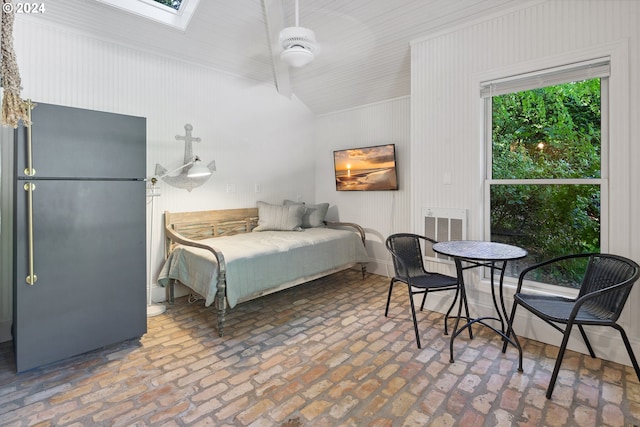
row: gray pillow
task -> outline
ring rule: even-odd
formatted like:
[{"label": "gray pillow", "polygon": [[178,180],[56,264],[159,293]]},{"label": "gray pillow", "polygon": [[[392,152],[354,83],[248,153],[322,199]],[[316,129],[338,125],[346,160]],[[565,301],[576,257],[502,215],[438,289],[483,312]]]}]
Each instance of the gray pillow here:
[{"label": "gray pillow", "polygon": [[253,231],[266,231],[270,230],[281,231],[301,231],[302,218],[306,209],[304,205],[297,204],[295,205],[274,205],[259,201],[257,202],[258,212],[258,226],[253,229]]},{"label": "gray pillow", "polygon": [[284,205],[287,206],[300,205],[306,207],[306,211],[302,217],[302,228],[324,227],[324,223],[327,212],[329,207],[329,203],[311,204],[303,204],[299,203],[289,200],[284,200]]}]

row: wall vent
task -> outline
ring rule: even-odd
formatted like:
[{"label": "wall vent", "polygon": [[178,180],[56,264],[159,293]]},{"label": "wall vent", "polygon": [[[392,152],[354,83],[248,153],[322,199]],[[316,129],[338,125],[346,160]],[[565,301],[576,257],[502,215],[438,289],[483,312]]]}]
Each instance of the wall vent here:
[{"label": "wall vent", "polygon": [[[462,240],[466,239],[467,231],[467,209],[443,208],[422,208],[422,214],[424,221],[424,235],[432,239],[439,241]],[[424,253],[425,257],[433,259],[442,259],[447,260],[451,258],[435,253],[428,247]]]}]

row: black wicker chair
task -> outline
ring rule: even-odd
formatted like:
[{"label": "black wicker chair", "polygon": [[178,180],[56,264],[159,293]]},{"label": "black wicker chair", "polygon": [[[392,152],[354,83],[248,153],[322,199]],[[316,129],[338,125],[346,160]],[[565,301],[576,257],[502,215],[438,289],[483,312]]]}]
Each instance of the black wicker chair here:
[{"label": "black wicker chair", "polygon": [[[577,325],[591,357],[596,357],[582,325],[593,325],[613,327],[619,331],[638,378],[640,379],[640,369],[624,329],[617,322],[633,285],[640,275],[638,263],[620,256],[607,254],[574,254],[559,257],[531,266],[522,271],[520,275],[507,331],[508,337],[513,331],[513,324],[517,306],[521,306],[537,316],[563,334],[563,338],[547,391],[546,396],[550,400],[554,388],[573,325]],[[539,269],[581,259],[587,263],[580,287],[577,298],[522,293],[521,291],[525,277]]]},{"label": "black wicker chair", "polygon": [[[444,333],[448,335],[447,326],[447,321],[460,293],[457,278],[437,273],[427,272],[424,267],[421,244],[431,245],[437,242],[424,236],[407,233],[399,233],[389,236],[386,240],[386,246],[392,256],[395,274],[390,283],[385,313],[387,318],[394,282],[402,282],[408,285],[410,304],[416,338],[417,346],[421,347],[413,296],[417,294],[423,294],[420,310],[423,310],[428,292],[440,291],[455,291],[455,297],[445,316]],[[469,311],[464,291],[462,297],[468,319]]]}]

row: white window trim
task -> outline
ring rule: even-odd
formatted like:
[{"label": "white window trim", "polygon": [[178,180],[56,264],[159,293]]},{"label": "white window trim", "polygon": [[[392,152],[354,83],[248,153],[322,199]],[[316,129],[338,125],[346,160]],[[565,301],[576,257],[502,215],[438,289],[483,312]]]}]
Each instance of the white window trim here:
[{"label": "white window trim", "polygon": [[[478,71],[471,76],[468,106],[476,119],[472,138],[485,151],[484,134],[485,130],[483,100],[478,95],[478,90],[483,82],[536,70],[607,56],[611,58],[608,105],[609,117],[609,142],[608,159],[603,161],[609,168],[609,182],[614,188],[609,193],[609,205],[613,209],[607,213],[609,234],[609,251],[632,258],[637,248],[632,247],[632,237],[629,230],[634,219],[632,214],[629,184],[631,175],[631,129],[629,40],[624,38],[618,40],[571,51],[565,51],[549,56],[512,64],[499,64],[494,67]],[[494,309],[491,302],[489,280],[483,279],[481,273],[469,270],[468,293],[476,293],[478,300],[476,308],[482,312],[493,313]],[[482,191],[470,208],[470,216],[477,227],[472,228],[470,238],[483,239],[483,227],[484,204]],[[632,293],[619,322],[627,326],[640,324],[640,310],[629,309],[640,304],[640,294]],[[511,303],[516,284],[505,280],[505,299],[508,307]],[[484,183],[485,172],[484,151],[480,154],[476,179]],[[630,338],[636,352],[638,347],[638,334],[631,330]],[[518,313],[518,317],[521,321],[530,322],[530,317],[523,311]],[[526,336],[544,341],[544,335],[535,334]],[[557,295],[562,290],[556,289],[546,291],[540,287],[540,292],[552,292]]]},{"label": "white window trim", "polygon": [[[484,214],[483,233],[486,239],[490,239],[490,187],[495,184],[524,185],[543,185],[547,184],[568,185],[578,185],[583,184],[600,186],[600,252],[608,252],[609,242],[609,96],[610,57],[604,57],[577,63],[571,63],[534,72],[516,74],[509,77],[480,83],[483,107],[482,109],[484,128],[483,146],[485,151],[485,168],[483,210]],[[492,172],[492,114],[492,97],[523,90],[527,90],[591,78],[601,78],[601,153],[600,178],[548,179],[490,179]],[[525,280],[525,287],[535,292],[548,293],[571,297],[578,295],[576,290],[556,285]],[[505,285],[515,288],[516,278],[505,276]],[[487,279],[490,271],[486,268],[482,278]]]},{"label": "white window trim", "polygon": [[179,10],[161,4],[152,0],[96,0],[102,3],[112,6],[127,12],[153,20],[180,30],[185,31],[195,11],[200,0],[183,0]]},{"label": "white window trim", "polygon": [[610,77],[610,57],[602,57],[574,63],[569,63],[559,66],[548,68],[484,82],[481,83],[480,96],[483,98],[490,98],[494,96],[517,92],[524,90],[530,90],[565,83],[571,81],[577,81],[596,78]]}]

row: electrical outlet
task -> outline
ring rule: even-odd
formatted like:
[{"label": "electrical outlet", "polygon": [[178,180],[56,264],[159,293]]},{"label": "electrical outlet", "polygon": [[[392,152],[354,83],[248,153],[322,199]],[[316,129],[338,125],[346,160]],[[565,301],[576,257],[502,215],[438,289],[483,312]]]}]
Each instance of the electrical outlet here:
[{"label": "electrical outlet", "polygon": [[254,189],[256,193],[260,193],[261,191],[261,185],[259,184],[255,184],[255,185]]},{"label": "electrical outlet", "polygon": [[301,203],[303,200],[303,196],[301,195],[297,195],[296,198],[296,202]]},{"label": "electrical outlet", "polygon": [[236,191],[236,185],[234,184],[228,184],[227,183],[226,188],[227,193],[235,193]]}]

